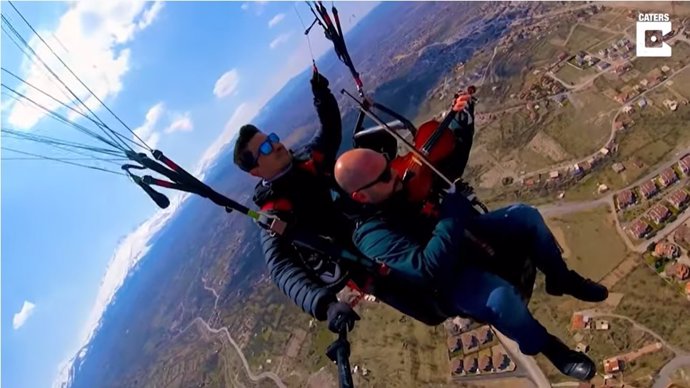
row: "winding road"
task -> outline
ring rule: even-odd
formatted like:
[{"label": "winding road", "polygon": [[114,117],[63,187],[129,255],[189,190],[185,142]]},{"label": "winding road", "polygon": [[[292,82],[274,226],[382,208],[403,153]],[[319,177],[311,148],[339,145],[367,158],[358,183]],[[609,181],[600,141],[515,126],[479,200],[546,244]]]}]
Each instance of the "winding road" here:
[{"label": "winding road", "polygon": [[253,374],[245,357],[240,347],[231,336],[226,326],[219,329],[213,328],[201,317],[197,317],[188,324],[188,325],[180,334],[184,333],[188,329],[196,323],[200,324],[203,329],[212,334],[223,333],[230,343],[235,349],[240,357],[248,377],[251,381],[257,382],[263,379],[270,379],[274,381],[279,388],[288,388],[282,381],[279,376],[272,372],[262,372],[257,375]]},{"label": "winding road", "polygon": [[[262,372],[257,375],[253,374],[247,360],[240,347],[232,337],[226,327],[222,327],[218,329],[211,327],[208,322],[199,316],[197,316],[183,329],[176,335],[176,337],[181,335],[186,332],[189,328],[198,323],[202,329],[211,334],[216,334],[223,333],[229,342],[235,349],[241,360],[246,373],[250,380],[257,382],[264,379],[269,379],[275,382],[276,386],[280,388],[287,388],[278,375],[270,371]],[[219,295],[216,290],[206,285],[206,279],[202,277],[203,288],[210,292],[214,295],[214,307],[211,313],[211,317],[216,312],[219,299]]]},{"label": "winding road", "polygon": [[652,336],[669,350],[674,353],[674,358],[667,363],[660,371],[654,381],[653,388],[666,388],[670,382],[672,374],[679,368],[687,366],[690,366],[690,353],[671,345],[658,334],[652,330],[628,317],[622,315],[599,311],[594,309],[580,311],[581,313],[586,314],[592,317],[613,318],[625,320],[632,324],[634,328],[643,331]]}]

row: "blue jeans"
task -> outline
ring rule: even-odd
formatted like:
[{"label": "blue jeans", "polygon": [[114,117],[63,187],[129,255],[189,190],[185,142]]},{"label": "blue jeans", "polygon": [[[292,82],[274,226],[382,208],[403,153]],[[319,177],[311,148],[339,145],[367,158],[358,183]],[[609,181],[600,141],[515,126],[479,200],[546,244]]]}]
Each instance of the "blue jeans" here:
[{"label": "blue jeans", "polygon": [[[522,354],[533,355],[539,353],[543,348],[548,337],[546,329],[533,317],[514,286],[502,278],[484,269],[471,265],[462,269],[456,283],[451,286],[450,304],[455,313],[467,315],[491,325],[519,344]],[[538,269],[545,274],[547,279],[553,281],[568,271],[556,241],[536,208],[527,205],[517,204],[481,215],[469,225],[469,229],[480,236],[489,237],[487,241],[497,249],[497,254],[505,260],[530,258]]]},{"label": "blue jeans", "polygon": [[468,229],[482,238],[486,238],[490,245],[496,248],[500,257],[498,260],[522,260],[529,258],[548,280],[557,279],[567,274],[568,268],[562,257],[560,248],[537,208],[524,204],[515,204],[479,216],[469,224]]}]

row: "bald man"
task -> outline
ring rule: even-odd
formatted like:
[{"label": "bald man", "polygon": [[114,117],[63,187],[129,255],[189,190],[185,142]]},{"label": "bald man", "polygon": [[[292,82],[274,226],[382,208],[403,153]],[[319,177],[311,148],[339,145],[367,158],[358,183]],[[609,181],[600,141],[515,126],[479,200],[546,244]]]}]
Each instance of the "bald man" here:
[{"label": "bald man", "polygon": [[571,350],[533,318],[514,286],[502,278],[480,267],[478,263],[498,261],[500,257],[529,256],[546,276],[546,291],[553,295],[569,294],[581,300],[596,302],[605,300],[609,294],[606,288],[568,269],[553,236],[535,207],[519,204],[478,216],[469,201],[460,193],[448,194],[442,203],[438,218],[432,219],[422,215],[419,207],[409,203],[400,178],[391,168],[387,158],[373,150],[355,149],[345,153],[337,160],[334,172],[337,183],[355,201],[364,205],[353,238],[357,247],[365,256],[387,265],[393,278],[414,288],[419,292],[432,296],[441,309],[449,316],[466,315],[490,324],[518,343],[522,352],[528,355],[542,353],[564,374],[583,381],[591,379],[596,371],[594,363],[584,354]]}]

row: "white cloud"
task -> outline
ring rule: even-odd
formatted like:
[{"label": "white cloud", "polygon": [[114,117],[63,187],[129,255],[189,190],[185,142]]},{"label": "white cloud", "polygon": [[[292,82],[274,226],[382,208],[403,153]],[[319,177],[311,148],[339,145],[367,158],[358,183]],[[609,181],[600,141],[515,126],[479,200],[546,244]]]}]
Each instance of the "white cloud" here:
[{"label": "white cloud", "polygon": [[22,327],[33,313],[35,308],[35,304],[25,300],[19,312],[14,314],[12,324],[13,322],[13,329],[17,330]]},{"label": "white cloud", "polygon": [[144,29],[150,25],[154,20],[164,5],[162,1],[157,1],[148,9],[144,13],[144,14],[138,24],[138,29]]},{"label": "white cloud", "polygon": [[271,28],[278,24],[285,18],[285,14],[281,13],[276,15],[268,22],[268,27]]},{"label": "white cloud", "polygon": [[168,127],[164,129],[164,133],[169,134],[177,132],[188,132],[193,130],[193,125],[189,111],[181,115],[177,115],[173,119],[172,123]]},{"label": "white cloud", "polygon": [[274,49],[282,44],[286,43],[288,41],[291,34],[289,33],[285,33],[281,34],[272,41],[270,42],[269,47],[272,49]]},{"label": "white cloud", "polygon": [[155,149],[160,138],[160,135],[154,130],[156,125],[164,113],[164,103],[160,102],[149,109],[145,117],[145,122],[132,131],[150,147]]},{"label": "white cloud", "polygon": [[262,14],[264,10],[267,3],[267,1],[253,1],[249,2],[244,2],[241,6],[242,11],[247,11],[251,9],[249,8],[253,8],[255,13],[257,16]]},{"label": "white cloud", "polygon": [[[97,2],[85,1],[72,3],[70,9],[60,18],[55,31],[39,31],[40,35],[51,42],[66,63],[99,98],[104,101],[117,95],[122,89],[122,79],[130,67],[130,50],[122,45],[132,41],[137,33],[149,26],[159,13],[162,6],[160,2],[151,3],[129,0],[113,0],[105,2]],[[75,101],[52,76],[46,76],[47,71],[39,61],[25,57],[20,72],[25,80],[48,93],[65,101],[66,95],[70,97],[69,103]],[[59,61],[50,52],[35,36],[29,40],[29,44],[48,65],[82,100],[86,100],[90,108],[95,108],[100,105],[95,99],[88,99],[89,94]],[[47,114],[22,104],[13,104],[7,121],[16,128],[29,129]],[[20,86],[17,90],[51,110],[65,110],[59,104],[33,89]],[[50,36],[60,36],[58,42]]]},{"label": "white cloud", "polygon": [[237,69],[231,69],[223,74],[215,83],[213,92],[216,97],[222,98],[231,94],[235,92],[237,87],[239,83],[239,74]]},{"label": "white cloud", "polygon": [[[146,113],[144,123],[132,131],[150,147],[155,149],[161,138],[161,133],[170,134],[177,132],[188,132],[193,130],[193,123],[191,119],[190,112],[180,113],[171,111],[167,111],[163,102],[159,102],[150,108]],[[165,128],[161,130],[161,122],[168,120],[168,124]],[[133,134],[132,136],[133,140],[138,140]]]},{"label": "white cloud", "polygon": [[250,122],[258,113],[268,100],[267,98],[256,102],[244,102],[237,107],[226,124],[223,132],[206,151],[201,158],[198,164],[197,173],[202,176],[206,173],[207,169],[215,160],[223,149],[233,138],[241,126]]}]

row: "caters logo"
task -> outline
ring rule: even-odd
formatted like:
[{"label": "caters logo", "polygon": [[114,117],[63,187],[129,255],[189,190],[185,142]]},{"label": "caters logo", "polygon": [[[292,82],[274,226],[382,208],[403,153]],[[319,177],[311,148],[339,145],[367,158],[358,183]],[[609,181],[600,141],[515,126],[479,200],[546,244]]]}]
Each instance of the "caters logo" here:
[{"label": "caters logo", "polygon": [[669,14],[655,13],[639,13],[636,25],[636,55],[639,57],[671,57],[672,53],[672,47],[664,42],[663,37],[672,31],[672,27]]}]

